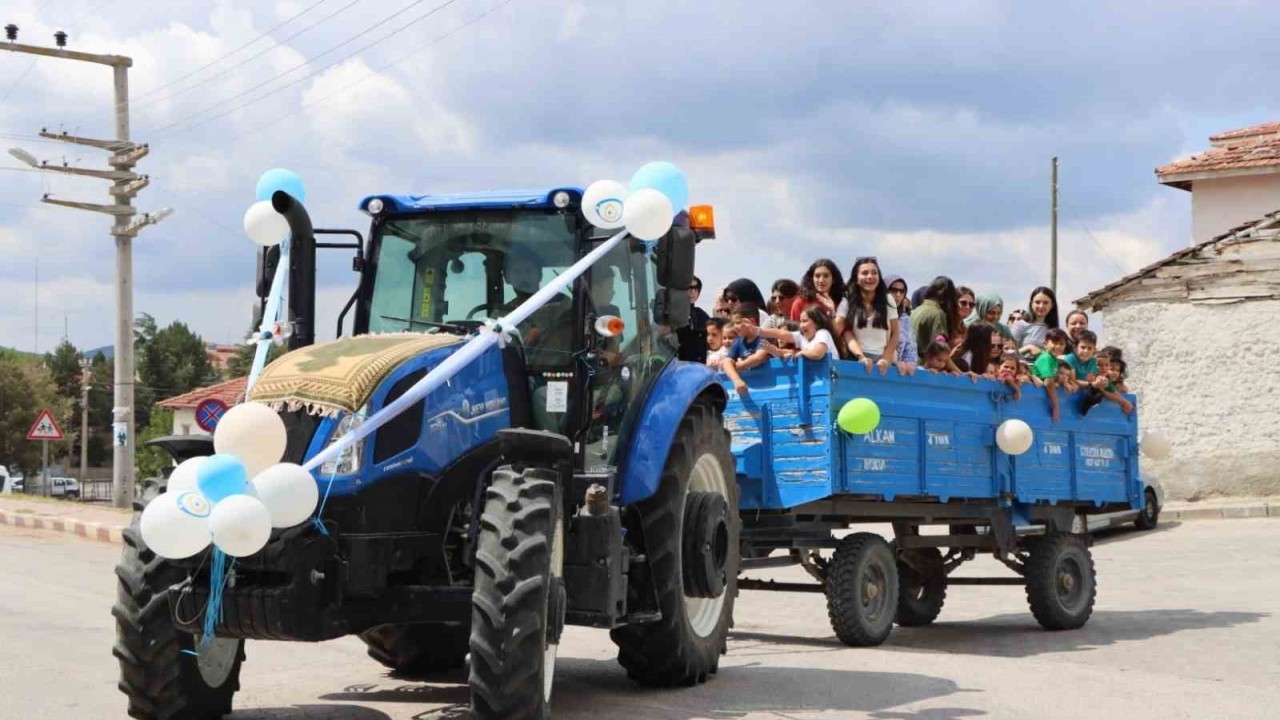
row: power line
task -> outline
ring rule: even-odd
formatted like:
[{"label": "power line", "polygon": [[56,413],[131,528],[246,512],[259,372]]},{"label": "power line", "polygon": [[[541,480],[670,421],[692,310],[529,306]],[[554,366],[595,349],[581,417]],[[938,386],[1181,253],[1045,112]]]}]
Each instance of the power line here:
[{"label": "power line", "polygon": [[30,72],[33,68],[38,58],[33,57],[24,70],[13,82],[2,97],[0,97],[0,103],[5,102],[16,88],[17,88]]},{"label": "power line", "polygon": [[82,20],[96,13],[108,5],[112,4],[116,0],[105,0],[105,1],[76,17],[68,23],[68,27],[74,26]]},{"label": "power line", "polygon": [[1110,252],[1107,251],[1105,247],[1094,235],[1081,219],[1074,217],[1073,220],[1086,234],[1107,259],[1120,271],[1121,275],[1126,275],[1129,273]]},{"label": "power line", "polygon": [[[332,18],[356,4],[360,0],[353,0],[332,13],[286,37],[278,41],[273,45],[222,71],[202,80],[191,86],[138,105],[139,109],[149,107],[168,99],[182,95],[217,79],[221,78],[254,60],[274,50],[285,46],[284,44]],[[328,0],[320,0],[307,8],[259,35],[250,41],[210,62],[176,79],[140,95],[138,99],[146,98],[162,90],[189,78],[247,48],[287,24],[307,13]]]},{"label": "power line", "polygon": [[[398,28],[376,40],[366,44],[333,62],[283,86],[273,89],[270,93],[236,105],[202,120],[198,120],[177,132],[168,133],[169,136],[188,131],[250,105],[272,96],[280,91],[296,85],[384,41],[409,29],[414,25],[457,2],[459,0],[446,0],[422,15],[407,22]],[[281,73],[222,101],[217,105],[212,106],[162,127],[153,132],[161,133],[160,138],[167,137],[164,133],[206,113],[212,111],[271,83],[301,68],[305,68],[313,60],[333,52],[392,20],[425,0],[416,0],[410,5],[367,28],[356,35]]]}]

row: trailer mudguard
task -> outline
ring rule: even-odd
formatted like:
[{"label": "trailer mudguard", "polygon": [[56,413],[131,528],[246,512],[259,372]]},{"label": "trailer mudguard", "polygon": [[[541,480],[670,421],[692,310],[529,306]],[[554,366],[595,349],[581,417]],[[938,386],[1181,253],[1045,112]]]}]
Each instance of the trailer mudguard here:
[{"label": "trailer mudguard", "polygon": [[641,501],[653,495],[658,489],[669,449],[681,420],[690,406],[699,396],[709,395],[721,410],[727,402],[727,396],[715,373],[701,363],[671,361],[651,387],[634,430],[626,444],[627,452],[621,471],[620,502],[625,505]]}]

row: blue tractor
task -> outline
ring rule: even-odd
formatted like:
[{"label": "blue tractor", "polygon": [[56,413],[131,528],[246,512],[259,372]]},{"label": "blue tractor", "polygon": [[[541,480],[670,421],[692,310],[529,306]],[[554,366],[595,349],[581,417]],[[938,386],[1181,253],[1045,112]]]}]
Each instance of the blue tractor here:
[{"label": "blue tractor", "polygon": [[[131,716],[138,718],[218,718],[230,712],[244,657],[244,639],[320,641],[356,634],[371,656],[399,674],[416,675],[461,667],[469,654],[472,706],[477,718],[547,718],[557,647],[566,623],[608,629],[625,672],[645,686],[682,686],[705,682],[725,650],[737,589],[740,522],[734,457],[723,417],[727,393],[703,364],[680,361],[676,335],[687,326],[695,244],[715,231],[681,222],[656,243],[626,238],[521,326],[508,343],[487,351],[455,377],[315,474],[325,501],[317,522],[277,531],[263,550],[236,563],[227,580],[212,635],[204,631],[211,592],[207,556],[165,561],[144,546],[135,518],[119,566],[116,655]],[[335,358],[389,359],[379,344],[409,337],[439,340],[430,349],[386,363],[355,411],[326,416],[305,403],[280,410],[288,431],[287,461],[302,463],[397,397],[495,318],[500,318],[608,238],[584,221],[577,187],[451,195],[373,195],[359,205],[373,220],[367,241],[356,231],[314,229],[303,206],[281,191],[271,201],[290,222],[288,353],[277,364],[303,353],[317,369]],[[338,340],[314,346],[316,248],[353,250],[359,285],[338,319]],[[264,296],[278,255],[266,250],[259,263],[259,297]],[[355,242],[316,242],[333,234],[353,237]],[[165,488],[149,486],[137,509]]]}]

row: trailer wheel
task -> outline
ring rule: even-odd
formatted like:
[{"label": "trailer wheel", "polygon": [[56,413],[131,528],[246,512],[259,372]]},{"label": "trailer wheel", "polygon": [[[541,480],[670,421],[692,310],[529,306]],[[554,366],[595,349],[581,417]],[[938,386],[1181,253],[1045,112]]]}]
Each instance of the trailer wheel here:
[{"label": "trailer wheel", "polygon": [[1145,500],[1143,509],[1136,519],[1134,523],[1137,528],[1141,530],[1150,530],[1157,527],[1160,510],[1155,492],[1149,488],[1144,493]]},{"label": "trailer wheel", "polygon": [[891,631],[898,602],[899,582],[894,555],[887,542],[881,536],[871,533],[855,533],[842,538],[833,555],[827,572],[826,593],[829,615],[832,627],[840,641],[847,645],[858,647],[875,646],[884,642]]},{"label": "trailer wheel", "polygon": [[899,592],[895,621],[899,626],[908,627],[926,626],[933,623],[940,613],[946,597],[947,579],[941,552],[936,548],[922,548],[903,551],[911,553],[914,567],[901,559],[896,562],[899,580]]},{"label": "trailer wheel", "polygon": [[470,640],[472,709],[477,720],[544,720],[548,718],[555,660],[564,623],[566,602],[563,582],[564,536],[557,472],[548,469],[529,468],[520,473],[505,465],[493,473],[480,522]]},{"label": "trailer wheel", "polygon": [[706,403],[695,403],[681,421],[668,454],[657,493],[637,505],[647,560],[662,617],[658,621],[615,628],[610,637],[619,647],[618,661],[636,682],[657,687],[689,686],[701,683],[717,671],[719,657],[725,650],[737,592],[740,525],[737,488],[728,435],[719,412]]},{"label": "trailer wheel", "polygon": [[139,524],[140,515],[147,502],[158,494],[158,488],[152,484],[144,488],[142,499],[134,504],[135,513],[131,525],[123,531],[122,558],[115,570],[118,580],[118,596],[111,613],[116,619],[116,641],[112,652],[120,663],[121,677],[117,687],[128,697],[128,715],[141,720],[167,720],[171,719],[214,720],[232,712],[232,696],[239,688],[239,673],[244,657],[244,640],[228,638],[217,639],[195,656],[197,638],[174,627],[167,595],[169,587],[186,579],[187,573],[151,551],[142,540]]},{"label": "trailer wheel", "polygon": [[1026,592],[1031,611],[1041,626],[1047,630],[1064,630],[1081,628],[1091,616],[1096,596],[1096,574],[1091,554],[1082,536],[1056,532],[1045,535],[1031,547],[1025,570]]},{"label": "trailer wheel", "polygon": [[411,676],[418,676],[443,672],[464,666],[469,647],[470,628],[467,624],[448,625],[440,623],[422,623],[418,624],[386,624],[377,626],[359,634],[360,639],[366,643],[369,656],[395,672]]}]

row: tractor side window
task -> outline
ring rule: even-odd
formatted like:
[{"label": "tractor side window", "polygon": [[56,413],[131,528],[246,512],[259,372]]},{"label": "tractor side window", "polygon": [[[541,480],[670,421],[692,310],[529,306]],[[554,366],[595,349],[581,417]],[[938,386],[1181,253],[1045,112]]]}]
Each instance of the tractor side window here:
[{"label": "tractor side window", "polygon": [[416,244],[411,240],[388,233],[382,236],[377,265],[378,270],[375,282],[369,321],[369,332],[374,333],[397,332],[407,329],[407,319],[412,318],[416,310],[413,302],[415,283],[415,266],[408,259]]}]

